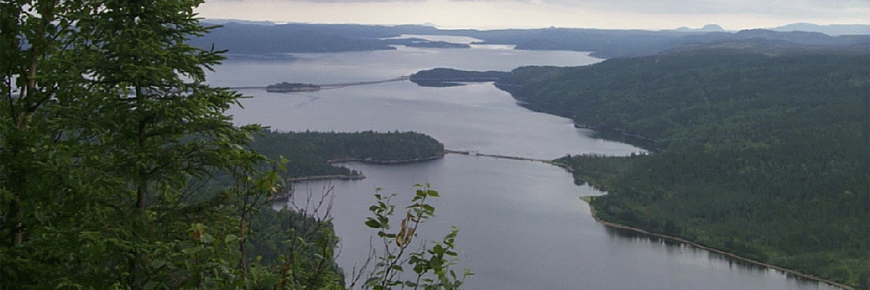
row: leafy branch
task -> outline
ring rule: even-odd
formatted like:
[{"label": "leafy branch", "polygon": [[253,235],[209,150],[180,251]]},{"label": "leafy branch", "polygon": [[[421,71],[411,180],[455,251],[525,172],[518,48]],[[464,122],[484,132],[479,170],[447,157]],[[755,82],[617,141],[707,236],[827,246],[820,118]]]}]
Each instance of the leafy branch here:
[{"label": "leafy branch", "polygon": [[[383,254],[377,257],[377,261],[369,277],[364,284],[362,288],[380,290],[397,288],[426,289],[458,289],[466,277],[473,274],[468,270],[464,270],[461,275],[449,268],[459,260],[455,251],[455,238],[458,233],[458,228],[452,227],[451,231],[440,241],[433,242],[432,246],[428,248],[424,242],[419,250],[410,252],[409,248],[417,235],[417,230],[421,224],[434,216],[435,208],[426,202],[429,197],[440,197],[438,192],[431,189],[429,185],[415,184],[417,189],[411,205],[406,208],[405,214],[396,230],[391,230],[390,219],[394,214],[396,207],[390,201],[396,194],[386,196],[375,194],[378,203],[369,208],[373,215],[366,220],[365,224],[369,227],[377,230],[377,236],[383,240]],[[412,279],[402,279],[401,274],[405,272],[407,266],[416,276]]]}]

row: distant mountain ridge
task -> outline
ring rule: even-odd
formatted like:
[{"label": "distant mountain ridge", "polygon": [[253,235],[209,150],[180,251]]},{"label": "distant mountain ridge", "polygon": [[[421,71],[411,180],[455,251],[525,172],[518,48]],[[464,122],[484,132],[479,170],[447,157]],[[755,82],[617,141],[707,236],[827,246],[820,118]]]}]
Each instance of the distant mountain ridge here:
[{"label": "distant mountain ridge", "polygon": [[699,29],[694,29],[686,27],[682,27],[675,29],[675,31],[686,32],[725,32],[725,29],[724,29],[720,26],[716,24],[708,24]]},{"label": "distant mountain ridge", "polygon": [[819,25],[807,23],[795,23],[788,25],[772,28],[770,30],[786,32],[791,31],[797,31],[818,32],[833,36],[848,35],[866,35],[870,34],[870,25],[864,24],[843,24],[823,25]]},{"label": "distant mountain ridge", "polygon": [[[822,33],[831,36],[854,35],[870,35],[870,24],[841,24],[821,25],[809,23],[793,23],[791,24],[776,27],[762,28],[761,29],[783,32],[793,32],[797,31]],[[669,31],[688,32],[725,32],[727,31],[717,24],[708,24],[700,28],[681,27]]]},{"label": "distant mountain ridge", "polygon": [[[468,29],[448,30],[419,25],[401,25],[395,26],[340,24],[306,24],[294,23],[270,25],[264,22],[242,23],[225,20],[223,26],[204,36],[188,40],[191,45],[207,49],[227,50],[232,54],[258,55],[295,53],[391,50],[401,43],[387,39],[407,34],[465,36],[483,40],[481,44],[497,44],[514,45],[517,50],[563,50],[592,52],[593,56],[605,58],[642,56],[674,51],[684,51],[692,49],[735,49],[753,52],[780,54],[805,50],[820,51],[867,51],[870,46],[870,34],[833,36],[819,32],[807,31],[780,31],[764,29],[756,29],[728,32],[718,25],[710,24],[698,29],[685,28],[659,31],[561,28],[481,30]],[[822,26],[807,24],[796,24],[776,29],[784,30],[804,28],[846,29],[864,29],[862,25]],[[444,42],[415,44],[422,47],[461,47],[453,44]]]},{"label": "distant mountain ridge", "polygon": [[263,25],[276,25],[276,23],[269,21],[258,21],[248,20],[226,19],[204,19],[200,22],[207,24],[213,24],[220,25],[230,23],[248,24]]}]

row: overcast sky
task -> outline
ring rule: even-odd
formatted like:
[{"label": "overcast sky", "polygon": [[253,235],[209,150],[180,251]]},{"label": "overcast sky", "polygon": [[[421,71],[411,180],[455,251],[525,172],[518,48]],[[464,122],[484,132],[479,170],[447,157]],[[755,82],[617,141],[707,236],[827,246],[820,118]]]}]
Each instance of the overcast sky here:
[{"label": "overcast sky", "polygon": [[209,18],[256,20],[279,22],[386,24],[433,24],[441,28],[530,28],[549,27],[671,29],[683,26],[697,28],[707,24],[718,24],[728,30],[774,27],[799,22],[822,24],[870,24],[870,0],[713,0],[691,1],[669,0],[581,0],[577,1],[561,0],[329,0],[325,1],[305,0],[207,0],[197,10],[202,17]]}]

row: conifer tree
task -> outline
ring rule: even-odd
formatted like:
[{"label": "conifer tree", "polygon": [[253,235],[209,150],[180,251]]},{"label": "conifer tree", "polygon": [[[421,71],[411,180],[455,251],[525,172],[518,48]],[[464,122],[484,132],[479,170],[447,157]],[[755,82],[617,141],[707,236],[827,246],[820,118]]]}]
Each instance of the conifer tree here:
[{"label": "conifer tree", "polygon": [[[210,29],[200,24],[192,9],[202,1],[170,0],[144,1],[81,1],[14,1],[2,3],[3,71],[0,131],[0,189],[2,193],[3,285],[50,287],[61,285],[106,288],[113,285],[133,288],[199,286],[223,279],[238,280],[234,271],[208,271],[221,268],[233,269],[238,253],[228,249],[239,237],[231,234],[239,224],[228,199],[242,197],[225,191],[204,192],[199,186],[218,172],[246,179],[262,156],[242,148],[259,126],[235,127],[223,112],[238,101],[239,93],[204,85],[205,70],[223,60],[218,52],[193,48],[185,43],[186,39],[206,33]],[[275,176],[267,180],[248,182],[241,194],[270,192]],[[196,264],[196,258],[208,259]]]}]

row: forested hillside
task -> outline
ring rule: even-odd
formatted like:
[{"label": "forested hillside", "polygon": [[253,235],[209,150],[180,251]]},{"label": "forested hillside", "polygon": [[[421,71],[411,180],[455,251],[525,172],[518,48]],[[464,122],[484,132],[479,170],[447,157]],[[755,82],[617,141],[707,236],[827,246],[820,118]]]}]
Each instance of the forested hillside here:
[{"label": "forested hillside", "polygon": [[498,84],[531,108],[570,117],[579,125],[651,140],[646,146],[656,152],[650,155],[623,157],[567,156],[559,160],[575,168],[575,177],[611,192],[591,202],[601,219],[679,237],[750,258],[854,286],[867,287],[870,276],[870,164],[870,68],[867,55],[812,54],[773,56],[717,51],[610,60],[591,66],[574,68],[528,67],[518,69]]}]

